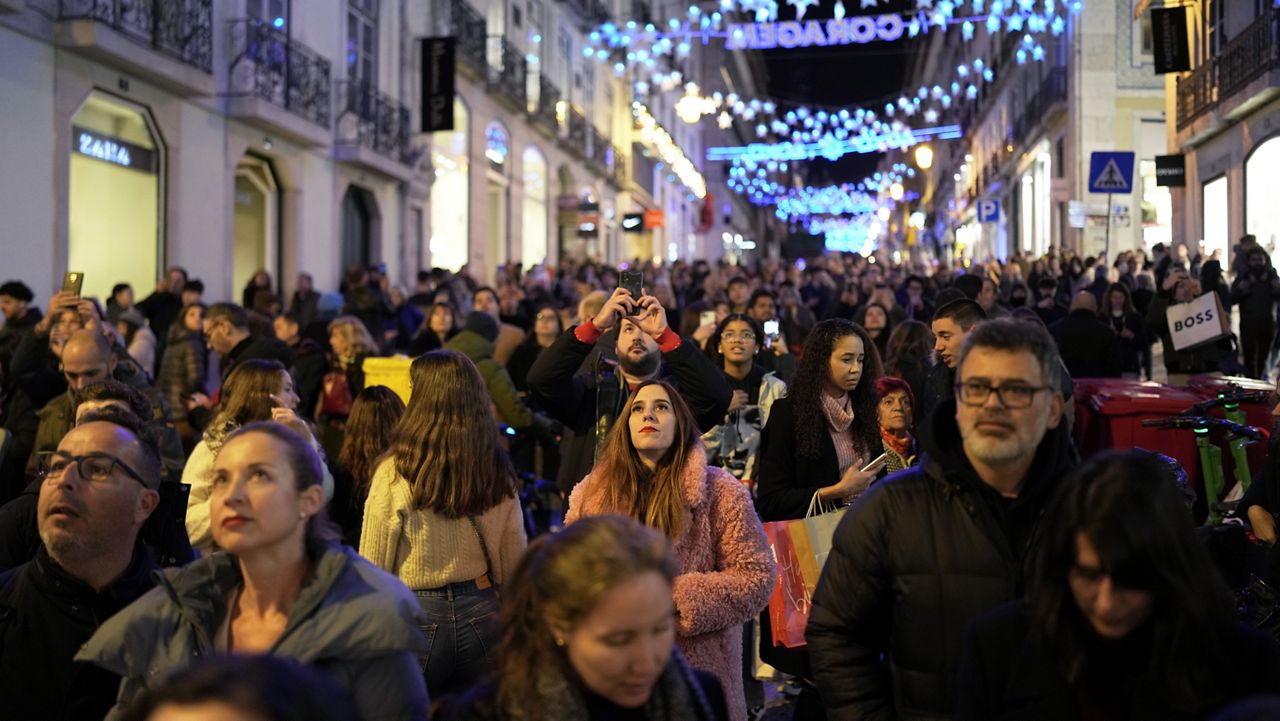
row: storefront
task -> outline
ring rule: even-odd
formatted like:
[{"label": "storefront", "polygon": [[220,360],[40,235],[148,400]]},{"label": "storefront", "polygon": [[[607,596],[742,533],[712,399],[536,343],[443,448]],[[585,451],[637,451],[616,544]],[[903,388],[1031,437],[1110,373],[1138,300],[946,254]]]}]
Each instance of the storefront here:
[{"label": "storefront", "polygon": [[542,263],[546,260],[548,245],[548,168],[546,160],[542,153],[534,146],[529,146],[524,150],[522,158],[523,174],[523,196],[521,213],[523,244],[520,260],[525,268]]},{"label": "storefront", "polygon": [[72,120],[72,143],[70,165],[68,269],[86,272],[82,293],[105,301],[115,283],[130,283],[141,296],[153,289],[163,261],[162,223],[164,149],[147,110],[104,94],[94,93],[86,100]]},{"label": "storefront", "polygon": [[1280,136],[1273,136],[1257,146],[1248,156],[1245,163],[1245,194],[1246,232],[1255,235],[1260,245],[1271,253],[1273,263],[1280,265],[1280,232],[1280,205],[1277,201],[1277,189],[1280,185]]},{"label": "storefront", "polygon": [[461,102],[454,100],[454,130],[433,133],[431,137],[432,162],[434,177],[430,191],[430,236],[429,247],[432,266],[457,271],[468,262],[469,246],[469,145],[468,140],[469,112]]},{"label": "storefront", "polygon": [[269,160],[247,153],[236,167],[234,195],[234,238],[232,284],[233,291],[245,287],[258,270],[265,270],[278,281],[277,265],[279,242],[279,186]]},{"label": "storefront", "polygon": [[[1206,257],[1216,251],[1221,251],[1221,257],[1226,258],[1230,246],[1229,239],[1229,200],[1227,176],[1223,175],[1211,180],[1203,185],[1202,193],[1203,221],[1202,237],[1203,243],[1203,252]],[[1188,249],[1195,254],[1194,239],[1192,239]]]}]

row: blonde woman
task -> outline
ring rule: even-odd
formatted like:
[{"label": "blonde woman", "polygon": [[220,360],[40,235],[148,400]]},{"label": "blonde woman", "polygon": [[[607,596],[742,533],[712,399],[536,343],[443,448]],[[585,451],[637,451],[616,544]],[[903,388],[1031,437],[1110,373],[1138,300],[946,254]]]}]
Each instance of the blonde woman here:
[{"label": "blonde woman", "polygon": [[366,357],[378,355],[378,345],[361,320],[354,316],[347,315],[336,318],[328,326],[330,347],[332,351],[329,360],[329,367],[324,377],[315,415],[319,427],[321,443],[328,457],[336,458],[341,449],[343,431],[355,398],[364,387],[363,363]]},{"label": "blonde woman", "polygon": [[419,658],[429,691],[435,695],[463,692],[487,673],[500,636],[496,622],[498,607],[497,587],[511,576],[527,543],[517,491],[516,475],[501,442],[487,387],[473,363],[460,352],[439,349],[413,360],[410,370],[412,392],[406,411],[393,431],[390,450],[374,472],[364,510],[359,552],[376,565],[398,576],[416,595],[427,620],[423,630],[429,650]]}]

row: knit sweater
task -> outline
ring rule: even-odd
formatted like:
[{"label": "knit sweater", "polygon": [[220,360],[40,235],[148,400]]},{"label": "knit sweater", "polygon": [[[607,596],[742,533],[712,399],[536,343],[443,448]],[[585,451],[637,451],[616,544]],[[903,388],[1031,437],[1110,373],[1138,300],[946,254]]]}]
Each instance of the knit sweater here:
[{"label": "knit sweater", "polygon": [[[411,590],[424,590],[475,579],[487,571],[485,557],[475,531],[467,518],[449,519],[429,509],[416,509],[412,506],[410,484],[396,471],[393,457],[379,464],[373,476],[365,509],[359,552],[378,567],[397,575]],[[500,585],[514,571],[527,543],[520,504],[514,495],[474,518],[483,536],[494,566],[490,571],[493,580]]]}]

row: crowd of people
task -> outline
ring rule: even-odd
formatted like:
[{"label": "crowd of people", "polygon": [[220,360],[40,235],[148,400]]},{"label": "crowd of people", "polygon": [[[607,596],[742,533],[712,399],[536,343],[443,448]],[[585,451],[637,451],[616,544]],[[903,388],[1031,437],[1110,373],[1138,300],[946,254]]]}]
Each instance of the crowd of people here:
[{"label": "crowd of people", "polygon": [[[1181,246],[1102,259],[1053,254],[955,268],[846,253],[741,266],[701,261],[609,267],[592,262],[498,269],[492,287],[441,269],[419,272],[414,289],[397,287],[381,267],[349,269],[336,292],[322,292],[302,273],[286,298],[268,272],[256,273],[237,302],[204,303],[204,285],[175,266],[145,300],[118,284],[104,306],[68,288],[40,303],[20,279],[0,284],[0,691],[11,719],[171,719],[215,707],[235,718],[356,720],[692,719],[746,721],[761,710],[760,678],[788,681],[796,719],[1280,719],[1280,640],[1239,617],[1228,584],[1203,546],[1168,462],[1150,452],[1117,450],[1082,459],[1072,437],[1074,378],[1154,377],[1159,357],[1169,380],[1211,371],[1268,377],[1273,366],[1279,280],[1266,251],[1247,236],[1233,251],[1233,268]],[[840,506],[846,509],[812,596],[804,647],[777,645],[768,608],[780,571],[765,527]],[[1192,349],[1175,348],[1164,310],[1213,291],[1240,331]],[[1274,445],[1239,509],[1267,555],[1280,505],[1280,449]],[[407,355],[407,398],[365,376],[366,360]],[[1280,581],[1280,556],[1271,551],[1256,582]]]}]

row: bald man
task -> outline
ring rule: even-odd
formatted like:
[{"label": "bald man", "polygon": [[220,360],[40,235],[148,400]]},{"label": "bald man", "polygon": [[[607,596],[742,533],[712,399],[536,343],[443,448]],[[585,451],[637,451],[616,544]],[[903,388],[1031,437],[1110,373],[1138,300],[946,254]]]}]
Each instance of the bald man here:
[{"label": "bald man", "polygon": [[34,480],[39,471],[41,453],[54,450],[63,437],[74,426],[73,395],[94,382],[114,378],[142,392],[153,405],[153,419],[167,427],[161,438],[161,451],[166,471],[180,473],[184,460],[181,443],[174,430],[168,404],[144,372],[137,372],[127,364],[118,364],[111,343],[100,332],[90,329],[81,329],[72,333],[67,340],[62,355],[61,369],[68,386],[67,391],[51,400],[38,412],[40,421],[33,450],[25,468],[27,480]]},{"label": "bald man", "polygon": [[1059,352],[1072,378],[1107,377],[1120,377],[1122,365],[1119,342],[1113,329],[1097,316],[1097,298],[1087,290],[1082,290],[1073,297],[1070,312],[1067,317],[1055,323],[1049,328],[1058,346]]}]

